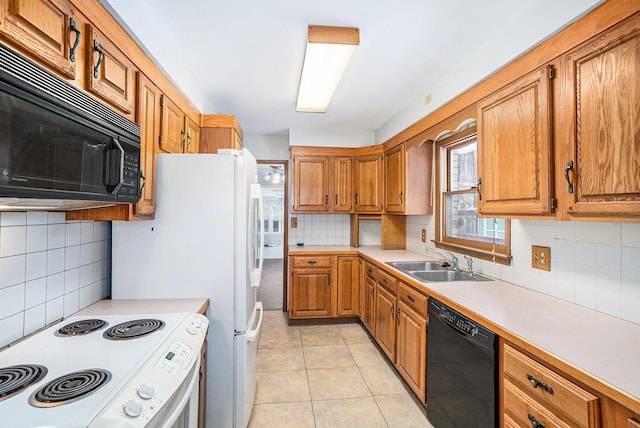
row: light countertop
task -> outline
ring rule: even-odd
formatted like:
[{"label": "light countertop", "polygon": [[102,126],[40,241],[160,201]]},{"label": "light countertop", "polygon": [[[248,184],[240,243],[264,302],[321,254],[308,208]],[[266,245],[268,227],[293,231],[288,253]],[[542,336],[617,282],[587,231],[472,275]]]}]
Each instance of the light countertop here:
[{"label": "light countertop", "polygon": [[107,315],[147,314],[162,313],[174,313],[178,312],[191,313],[199,313],[203,314],[209,305],[209,300],[205,298],[201,299],[148,299],[116,300],[101,300],[83,309],[74,315],[86,316]]},{"label": "light countertop", "polygon": [[[561,370],[565,364],[589,375],[613,392],[620,401],[637,412],[640,408],[640,371],[637,367],[640,350],[640,325],[509,283],[498,280],[483,282],[466,281],[422,283],[384,263],[393,261],[434,260],[426,256],[405,250],[381,250],[376,246],[365,246],[357,248],[328,246],[326,251],[335,252],[342,248],[348,251],[356,250],[360,255],[384,265],[386,270],[430,295],[457,309],[464,308],[477,321],[486,327],[497,332],[506,339],[520,345],[529,343],[553,357]],[[299,251],[323,251],[321,246],[307,247],[289,247],[290,254]]]}]

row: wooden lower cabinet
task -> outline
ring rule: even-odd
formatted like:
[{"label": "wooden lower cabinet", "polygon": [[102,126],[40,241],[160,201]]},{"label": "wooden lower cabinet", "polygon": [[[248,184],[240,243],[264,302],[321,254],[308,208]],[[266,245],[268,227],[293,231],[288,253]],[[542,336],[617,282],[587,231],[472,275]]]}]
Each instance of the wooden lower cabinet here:
[{"label": "wooden lower cabinet", "polygon": [[414,311],[398,297],[396,345],[396,367],[407,383],[422,402],[425,402],[426,388],[427,339],[427,319]]},{"label": "wooden lower cabinet", "polygon": [[599,398],[548,367],[544,366],[508,344],[505,343],[503,353],[503,392],[504,414],[521,426],[573,427],[590,428],[600,427],[600,407]]},{"label": "wooden lower cabinet", "polygon": [[306,318],[329,317],[332,315],[331,306],[331,268],[315,268],[317,269],[297,270],[292,271],[292,279],[290,287],[290,297],[289,314],[291,318]]},{"label": "wooden lower cabinet", "polygon": [[292,255],[290,261],[289,317],[293,319],[298,318],[320,318],[357,316],[359,308],[359,271],[358,257],[351,255]]},{"label": "wooden lower cabinet", "polygon": [[395,362],[396,348],[395,306],[396,296],[379,284],[376,289],[376,305],[375,309],[376,317],[376,329],[375,338],[378,343],[391,362]]},{"label": "wooden lower cabinet", "polygon": [[376,304],[376,270],[375,266],[365,261],[364,274],[362,275],[361,300],[360,302],[361,306],[361,320],[371,335],[375,337],[376,331],[375,302]]}]

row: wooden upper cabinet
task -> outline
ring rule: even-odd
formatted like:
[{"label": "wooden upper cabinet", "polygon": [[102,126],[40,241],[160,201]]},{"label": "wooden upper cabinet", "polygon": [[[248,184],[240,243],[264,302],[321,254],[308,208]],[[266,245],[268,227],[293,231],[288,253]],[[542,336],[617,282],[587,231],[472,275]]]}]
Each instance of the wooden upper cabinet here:
[{"label": "wooden upper cabinet", "polygon": [[230,149],[239,150],[243,148],[243,131],[235,115],[204,115],[200,138],[200,153],[216,153],[220,149]]},{"label": "wooden upper cabinet", "polygon": [[552,69],[548,66],[543,66],[484,99],[478,103],[477,127],[478,131],[478,214],[501,216],[524,214],[546,214],[552,211],[551,194],[552,128],[552,101],[550,75]]},{"label": "wooden upper cabinet", "polygon": [[72,19],[75,12],[67,0],[0,0],[0,32],[3,36],[22,48],[31,55],[42,61],[67,78],[74,79],[76,74],[75,63],[76,48],[79,41],[80,32]]},{"label": "wooden upper cabinet", "polygon": [[330,190],[329,191],[330,156],[293,156],[293,186],[294,190],[293,201],[293,212],[330,212],[329,196]]},{"label": "wooden upper cabinet", "polygon": [[194,154],[199,153],[200,137],[200,127],[192,120],[188,117],[185,116],[186,126],[186,144],[184,148],[185,153],[189,153]]},{"label": "wooden upper cabinet", "polygon": [[433,213],[432,192],[432,178],[433,144],[431,140],[416,142],[408,141],[385,152],[384,157],[384,172],[385,176],[384,195],[384,212],[395,214],[424,215]]},{"label": "wooden upper cabinet", "polygon": [[383,183],[383,158],[382,154],[371,154],[367,155],[356,156],[354,160],[355,180],[355,211],[361,213],[365,212],[374,213],[381,213],[383,209],[383,193],[382,189]]},{"label": "wooden upper cabinet", "polygon": [[160,131],[161,112],[160,105],[161,92],[143,73],[137,72],[137,86],[136,119],[140,126],[141,152],[141,168],[145,178],[141,198],[138,203],[134,205],[134,218],[153,218],[155,214],[155,200],[156,152],[156,143],[159,137]]},{"label": "wooden upper cabinet", "polygon": [[133,112],[134,96],[134,78],[135,66],[111,41],[91,25],[86,24],[88,60],[86,64],[87,86],[88,91],[96,95],[127,114]]},{"label": "wooden upper cabinet", "polygon": [[185,127],[185,115],[173,101],[165,95],[161,95],[161,131],[159,139],[159,148],[162,152],[169,153],[183,153],[184,149],[184,143],[186,136]]},{"label": "wooden upper cabinet", "polygon": [[572,143],[566,159],[558,159],[557,168],[564,168],[573,188],[565,181],[560,188],[563,194],[569,197],[568,211],[570,215],[616,216],[640,216],[640,14],[636,14],[607,31],[569,52],[563,59],[568,76],[563,80],[571,87],[567,92],[567,115],[572,119],[566,127],[572,133],[565,138]]},{"label": "wooden upper cabinet", "polygon": [[349,213],[353,211],[353,194],[352,189],[353,185],[352,168],[353,158],[350,156],[335,156],[332,163],[333,169],[332,175],[333,183],[333,190],[332,192],[334,196],[333,205],[333,211],[337,213]]}]

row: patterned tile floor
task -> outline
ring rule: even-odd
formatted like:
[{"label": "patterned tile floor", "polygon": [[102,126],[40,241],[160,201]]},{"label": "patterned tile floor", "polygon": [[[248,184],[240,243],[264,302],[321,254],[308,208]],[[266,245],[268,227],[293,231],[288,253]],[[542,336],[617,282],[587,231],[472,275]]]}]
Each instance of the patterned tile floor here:
[{"label": "patterned tile floor", "polygon": [[258,348],[257,387],[255,404],[249,426],[253,428],[272,427],[318,428],[361,427],[432,427],[426,419],[424,407],[420,405],[362,327],[358,324],[287,327],[286,315],[280,311],[266,311]]}]

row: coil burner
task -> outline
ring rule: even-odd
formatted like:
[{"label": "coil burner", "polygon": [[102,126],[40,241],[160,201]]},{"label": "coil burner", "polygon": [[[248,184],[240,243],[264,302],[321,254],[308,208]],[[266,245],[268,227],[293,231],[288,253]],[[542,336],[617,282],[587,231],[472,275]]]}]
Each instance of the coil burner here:
[{"label": "coil burner", "polygon": [[107,322],[99,319],[87,319],[73,322],[64,326],[57,330],[55,334],[58,336],[78,336],[87,334],[102,328],[108,324]]},{"label": "coil burner", "polygon": [[0,368],[0,401],[7,399],[17,394],[24,389],[37,382],[45,376],[48,371],[46,367],[40,365],[30,364],[18,365]]},{"label": "coil burner", "polygon": [[93,368],[74,372],[59,377],[51,381],[33,393],[29,399],[29,403],[36,407],[53,407],[69,403],[85,397],[95,392],[107,383],[111,378],[111,373],[106,370]]},{"label": "coil burner", "polygon": [[110,328],[103,333],[103,338],[111,340],[128,340],[138,338],[152,333],[163,328],[166,324],[162,321],[157,319],[140,319],[136,320],[133,320],[121,323]]}]

